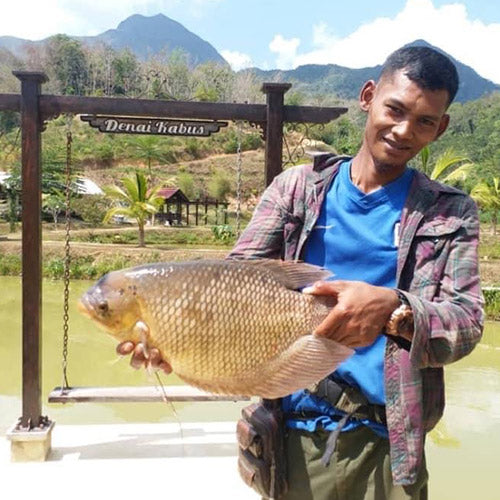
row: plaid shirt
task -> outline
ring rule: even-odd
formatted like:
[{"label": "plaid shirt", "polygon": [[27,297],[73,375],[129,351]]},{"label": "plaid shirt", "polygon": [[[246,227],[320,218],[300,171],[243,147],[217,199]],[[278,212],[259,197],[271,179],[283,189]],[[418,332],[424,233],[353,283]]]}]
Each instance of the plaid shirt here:
[{"label": "plaid shirt", "polygon": [[[425,433],[431,430],[442,416],[445,404],[443,366],[457,360],[470,353],[481,337],[483,325],[483,300],[480,287],[477,251],[479,228],[476,206],[472,200],[462,192],[431,180],[421,173],[416,171],[402,215],[397,262],[397,287],[405,293],[414,313],[415,330],[410,352],[402,349],[387,338],[384,366],[387,422],[389,435],[393,480],[395,484],[411,484],[415,482],[423,455]],[[347,158],[322,155],[314,164],[292,167],[276,177],[263,195],[250,223],[229,256],[235,258],[282,258],[290,260],[301,259],[305,243],[315,224],[327,191],[337,172],[339,163]]]}]

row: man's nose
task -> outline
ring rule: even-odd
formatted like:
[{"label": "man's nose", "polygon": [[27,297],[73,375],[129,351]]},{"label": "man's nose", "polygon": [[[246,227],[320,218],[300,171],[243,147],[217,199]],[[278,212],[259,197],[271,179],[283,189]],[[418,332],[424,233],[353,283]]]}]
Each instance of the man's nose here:
[{"label": "man's nose", "polygon": [[411,139],[413,135],[413,128],[412,124],[410,120],[402,120],[393,126],[393,134],[397,137],[401,139]]}]

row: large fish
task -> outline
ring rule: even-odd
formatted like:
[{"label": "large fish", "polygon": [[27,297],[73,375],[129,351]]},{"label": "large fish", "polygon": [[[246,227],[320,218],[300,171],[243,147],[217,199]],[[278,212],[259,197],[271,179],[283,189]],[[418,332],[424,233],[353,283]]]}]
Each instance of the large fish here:
[{"label": "large fish", "polygon": [[332,372],[338,364],[352,354],[352,350],[327,338],[311,334],[329,311],[334,299],[303,294],[295,290],[331,275],[328,271],[308,264],[267,259],[257,260],[207,260],[151,264],[109,273],[84,294],[79,304],[80,310],[120,341],[129,340],[145,343],[149,348],[156,347],[178,376],[190,385],[216,393],[277,398],[312,385]]}]

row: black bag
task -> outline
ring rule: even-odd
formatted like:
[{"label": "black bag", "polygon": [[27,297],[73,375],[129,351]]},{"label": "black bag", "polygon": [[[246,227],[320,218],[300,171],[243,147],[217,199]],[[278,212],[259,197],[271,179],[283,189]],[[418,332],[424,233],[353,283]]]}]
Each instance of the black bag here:
[{"label": "black bag", "polygon": [[265,498],[278,500],[287,490],[286,475],[286,462],[284,448],[284,423],[280,400],[263,400],[259,403],[255,403],[242,409],[242,417],[237,424],[237,439],[239,446],[238,467],[240,475],[247,485],[251,487]]}]

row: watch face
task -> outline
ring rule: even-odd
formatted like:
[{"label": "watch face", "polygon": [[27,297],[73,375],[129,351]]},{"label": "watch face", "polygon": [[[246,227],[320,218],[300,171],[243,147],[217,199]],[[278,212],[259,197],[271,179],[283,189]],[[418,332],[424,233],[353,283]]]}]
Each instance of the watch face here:
[{"label": "watch face", "polygon": [[386,330],[389,335],[398,336],[404,336],[402,337],[412,336],[414,330],[414,326],[413,313],[411,308],[407,305],[400,305],[392,314],[386,326]]}]

